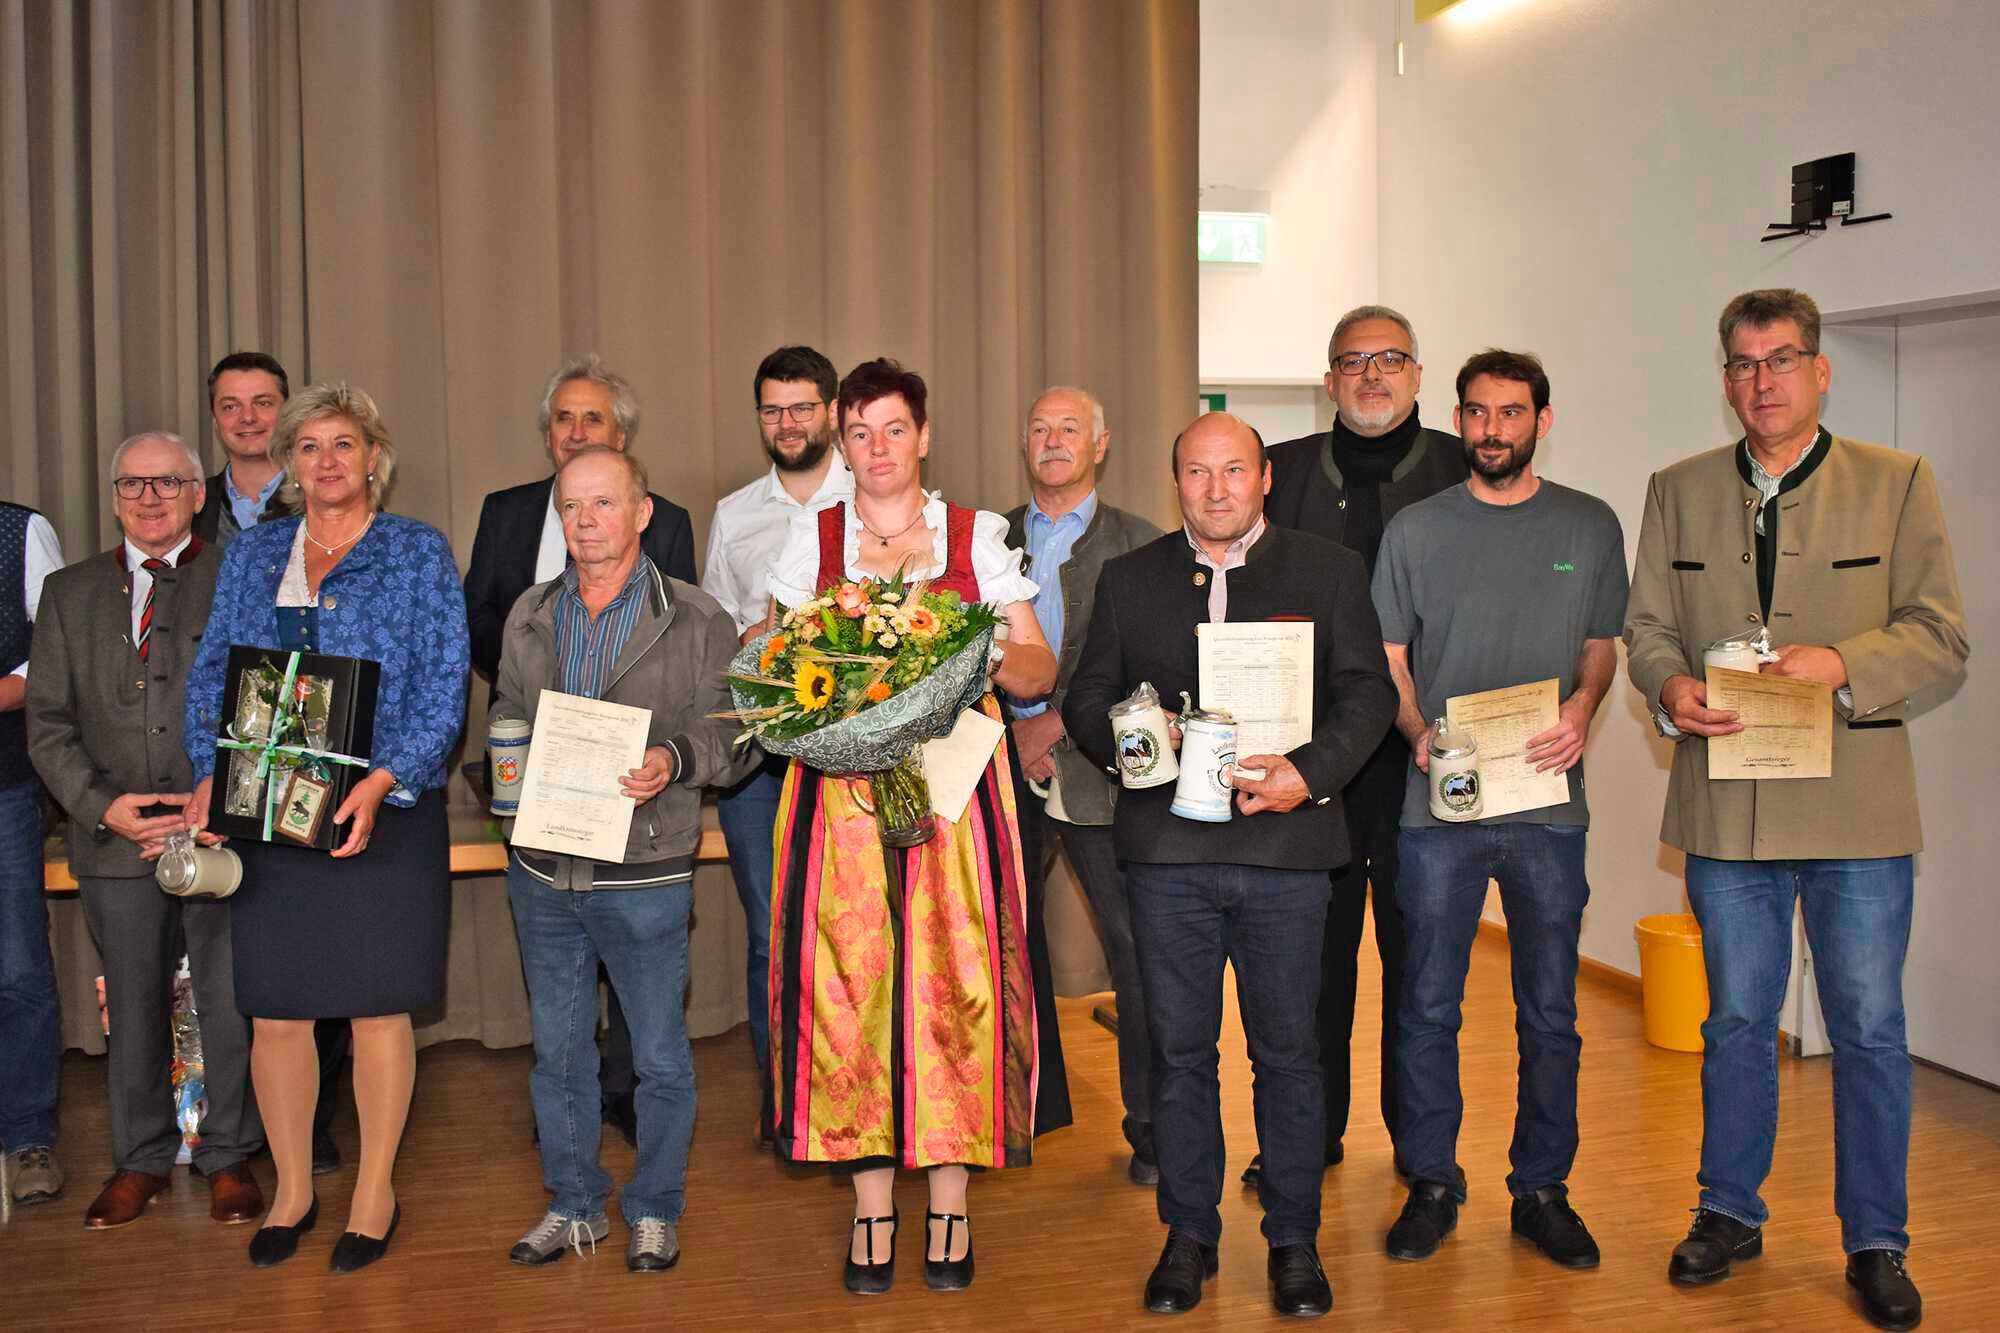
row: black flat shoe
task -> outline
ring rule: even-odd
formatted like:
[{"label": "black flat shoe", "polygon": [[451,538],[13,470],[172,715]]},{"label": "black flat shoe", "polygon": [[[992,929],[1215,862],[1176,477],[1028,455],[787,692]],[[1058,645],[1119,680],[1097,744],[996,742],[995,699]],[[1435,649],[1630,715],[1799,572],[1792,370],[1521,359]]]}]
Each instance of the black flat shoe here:
[{"label": "black flat shoe", "polygon": [[949,1291],[966,1289],[972,1284],[974,1273],[973,1250],[969,1234],[969,1220],[965,1215],[927,1212],[927,1222],[942,1219],[946,1224],[943,1248],[946,1257],[950,1253],[954,1223],[964,1224],[968,1234],[966,1251],[963,1257],[957,1260],[946,1259],[938,1260],[925,1259],[924,1274],[926,1284],[931,1290]]},{"label": "black flat shoe", "polygon": [[353,1272],[365,1267],[384,1257],[400,1222],[400,1201],[395,1206],[390,1224],[382,1238],[371,1238],[356,1232],[344,1232],[335,1244],[329,1265],[331,1271],[341,1273]]},{"label": "black flat shoe", "polygon": [[316,1193],[309,1207],[296,1224],[264,1226],[255,1233],[248,1247],[249,1260],[258,1267],[276,1266],[294,1256],[300,1237],[314,1228],[319,1212],[319,1203]]},{"label": "black flat shoe", "polygon": [[1144,1291],[1144,1304],[1148,1310],[1157,1313],[1179,1314],[1192,1310],[1201,1300],[1203,1282],[1216,1276],[1218,1270],[1217,1247],[1204,1244],[1182,1233],[1170,1232],[1160,1257],[1150,1275]]},{"label": "black flat shoe", "polygon": [[1879,1327],[1892,1330],[1915,1329],[1922,1320],[1922,1303],[1918,1289],[1908,1275],[1903,1252],[1883,1249],[1858,1251],[1848,1257],[1846,1280],[1857,1289],[1866,1317]]},{"label": "black flat shoe", "polygon": [[1271,1248],[1267,1262],[1267,1271],[1274,1309],[1281,1315],[1300,1317],[1320,1317],[1330,1312],[1333,1301],[1331,1288],[1313,1245],[1302,1243]]},{"label": "black flat shoe", "polygon": [[1668,1276],[1671,1281],[1685,1285],[1705,1285],[1729,1277],[1733,1262],[1755,1258],[1762,1254],[1761,1228],[1750,1226],[1726,1215],[1705,1209],[1697,1209],[1689,1235],[1672,1251]]},{"label": "black flat shoe", "polygon": [[[876,1295],[888,1293],[893,1283],[895,1262],[895,1233],[899,1216],[893,1211],[889,1217],[855,1217],[852,1225],[865,1227],[867,1262],[858,1264],[851,1256],[851,1233],[843,1271],[844,1286],[851,1293],[861,1295]],[[874,1258],[873,1225],[888,1223],[892,1228],[886,1259],[878,1262]]]}]

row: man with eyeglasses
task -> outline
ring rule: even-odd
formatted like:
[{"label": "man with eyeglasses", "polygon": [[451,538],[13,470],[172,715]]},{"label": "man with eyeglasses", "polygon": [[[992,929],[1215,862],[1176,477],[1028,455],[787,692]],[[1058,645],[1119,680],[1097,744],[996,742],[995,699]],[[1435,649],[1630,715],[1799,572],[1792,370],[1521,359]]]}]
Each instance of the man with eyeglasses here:
[{"label": "man with eyeglasses", "polygon": [[[593,354],[565,364],[549,378],[539,405],[538,427],[552,463],[549,477],[490,493],[485,497],[464,582],[474,670],[496,684],[506,620],[520,594],[563,573],[570,561],[554,496],[554,475],[576,450],[596,444],[624,452],[636,441],[640,422],[640,403],[630,383]],[[636,1084],[629,1028],[615,989],[611,990],[600,1078],[604,1117],[637,1147]],[[693,528],[687,510],[651,492],[652,510],[639,540],[643,552],[665,576],[695,583]]]},{"label": "man with eyeglasses", "polygon": [[45,517],[26,506],[0,500],[0,672],[0,795],[0,1154],[4,1154],[5,1185],[17,1205],[43,1203],[61,1196],[65,1178],[55,1154],[60,1057],[57,991],[44,895],[43,836],[40,787],[29,756],[24,712],[31,641],[47,577],[64,565],[59,540]]},{"label": "man with eyeglasses", "polygon": [[[712,521],[702,586],[733,619],[740,638],[747,640],[767,619],[769,573],[795,514],[818,511],[853,496],[853,476],[833,445],[837,373],[827,358],[809,346],[784,346],[764,357],[752,379],[761,444],[771,466],[754,480],[719,500]],[[750,1035],[763,1092],[756,1139],[766,1148],[774,1143],[773,1096],[770,1071],[768,989],[773,833],[786,760],[770,755],[748,778],[720,795],[718,810],[737,890],[745,912],[748,941],[746,972]]]},{"label": "man with eyeglasses", "polygon": [[[1711,1011],[1703,1027],[1703,1135],[1696,1220],[1670,1259],[1669,1279],[1699,1285],[1728,1277],[1733,1262],[1761,1255],[1767,1208],[1758,1193],[1771,1168],[1778,1124],[1776,1030],[1792,952],[1793,913],[1802,914],[1834,1061],[1835,1199],[1848,1271],[1868,1317],[1882,1328],[1911,1329],[1922,1318],[1921,1298],[1905,1267],[1911,1082],[1901,983],[1914,906],[1913,855],[1921,846],[1916,786],[1905,719],[1912,694],[1952,681],[1969,655],[1965,620],[1934,473],[1922,456],[1831,435],[1818,418],[1832,369],[1820,350],[1820,312],[1806,293],[1769,288],[1736,296],[1720,316],[1724,390],[1745,431],[1743,439],[1654,474],[1649,485],[1625,634],[1631,678],[1675,746],[1661,840],[1686,852],[1686,892],[1701,926]],[[1776,654],[1762,672],[1833,687],[1832,777],[1818,780],[1710,780],[1706,739],[1743,730],[1736,712],[1708,707],[1701,661],[1710,642],[1767,628]]]},{"label": "man with eyeglasses", "polygon": [[228,902],[170,897],[154,881],[154,862],[182,821],[194,784],[182,743],[182,694],[207,622],[219,565],[218,553],[190,530],[205,493],[198,459],[177,435],[146,431],[124,442],[112,457],[114,508],[124,538],[118,546],[49,576],[35,637],[27,697],[28,739],[35,768],[69,818],[67,845],[87,923],[102,956],[109,1029],[107,1075],[113,1173],[85,1213],[84,1226],[97,1231],[138,1221],[152,1197],[167,1188],[183,1138],[166,1076],[173,1059],[172,984],[183,947],[189,960],[205,1065],[206,1104],[193,1166],[208,1180],[211,1218],[225,1224],[252,1222],[264,1213],[264,1198],[246,1160],[263,1145],[263,1129],[249,1086],[250,1027],[236,1005]]},{"label": "man with eyeglasses", "polygon": [[[1345,313],[1336,324],[1329,345],[1324,390],[1337,409],[1333,430],[1270,446],[1272,485],[1265,509],[1271,522],[1328,537],[1361,555],[1372,578],[1388,521],[1409,506],[1467,480],[1468,470],[1458,437],[1422,425],[1416,399],[1423,379],[1416,336],[1407,317],[1384,305],[1363,305]],[[1317,1018],[1327,1108],[1325,1158],[1329,1166],[1342,1161],[1351,1102],[1351,1041],[1365,916],[1372,884],[1375,940],[1382,971],[1379,1109],[1394,1145],[1398,1127],[1394,1026],[1406,948],[1403,918],[1396,902],[1398,828],[1411,749],[1401,733],[1392,727],[1342,795],[1352,859],[1332,875],[1333,894],[1327,917]],[[1244,1174],[1245,1183],[1257,1182],[1262,1156]],[[1394,1157],[1400,1174],[1404,1163],[1399,1149]]]},{"label": "man with eyeglasses", "polygon": [[208,375],[207,388],[215,434],[227,457],[226,465],[208,480],[205,497],[194,520],[193,531],[204,543],[219,549],[238,533],[282,512],[276,500],[283,473],[268,457],[268,443],[278,415],[289,395],[289,379],[283,366],[272,356],[258,351],[235,351],[219,360]]}]

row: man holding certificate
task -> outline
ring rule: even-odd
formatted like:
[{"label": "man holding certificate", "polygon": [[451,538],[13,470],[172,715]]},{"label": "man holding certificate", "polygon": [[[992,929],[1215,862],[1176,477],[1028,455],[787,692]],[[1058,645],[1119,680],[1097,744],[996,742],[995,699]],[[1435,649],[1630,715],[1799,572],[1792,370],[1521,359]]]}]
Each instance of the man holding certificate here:
[{"label": "man holding certificate", "polygon": [[[1458,373],[1455,419],[1471,474],[1465,483],[1405,509],[1387,526],[1372,586],[1389,664],[1401,698],[1396,723],[1414,750],[1403,804],[1398,897],[1408,933],[1405,986],[1398,1016],[1399,1141],[1410,1183],[1410,1196],[1385,1245],[1393,1259],[1426,1260],[1454,1227],[1467,1185],[1454,1153],[1464,1110],[1458,1075],[1459,1008],[1489,878],[1498,881],[1507,921],[1518,1013],[1519,1091],[1509,1177],[1513,1228],[1565,1267],[1595,1266],[1599,1250],[1567,1199],[1566,1180],[1578,1147],[1575,979],[1582,914],[1589,895],[1585,871],[1586,804],[1580,759],[1592,719],[1612,678],[1628,590],[1621,525],[1603,501],[1534,475],[1535,445],[1553,426],[1548,380],[1538,359],[1491,349],[1472,357]],[[1478,750],[1474,779],[1434,805],[1431,781],[1434,720],[1447,716],[1454,737],[1469,733]]]},{"label": "man holding certificate", "polygon": [[571,454],[557,474],[553,493],[572,564],[562,575],[523,592],[506,620],[493,717],[527,720],[534,728],[518,818],[509,822],[509,889],[530,1000],[537,1061],[530,1081],[550,1208],[509,1253],[516,1264],[545,1264],[607,1237],[611,1178],[597,1162],[601,1127],[595,1034],[599,961],[620,994],[633,1037],[638,1137],[635,1171],[620,1200],[631,1235],[626,1265],[635,1272],[670,1269],[679,1259],[677,1231],[696,1105],[692,1055],[684,1020],[693,861],[700,837],[700,787],[730,783],[751,768],[755,751],[732,749],[733,726],[712,716],[730,705],[723,678],[738,640],[733,621],[711,596],[658,570],[639,545],[652,510],[643,466],[622,450],[590,445]]},{"label": "man holding certificate", "polygon": [[[1687,894],[1702,928],[1711,1011],[1704,1026],[1702,1186],[1693,1228],[1670,1258],[1669,1278],[1694,1285],[1727,1277],[1733,1260],[1759,1255],[1767,1210],[1758,1192],[1771,1167],[1778,1121],[1775,1045],[1796,910],[1802,912],[1834,1060],[1836,1188],[1848,1274],[1870,1318],[1885,1328],[1912,1328],[1921,1317],[1921,1299],[1905,1268],[1911,1087],[1901,983],[1913,912],[1913,855],[1921,846],[1915,778],[1904,717],[1911,694],[1951,681],[1969,655],[1962,604],[1933,471],[1921,456],[1832,436],[1818,418],[1831,367],[1819,350],[1819,310],[1804,292],[1770,288],[1737,296],[1720,316],[1724,390],[1745,431],[1744,439],[1655,474],[1649,486],[1626,636],[1631,677],[1675,746],[1661,839],[1686,851]],[[1759,676],[1703,668],[1714,641],[1764,627],[1778,646]],[[1769,686],[1812,689],[1788,703]]]},{"label": "man holding certificate", "polygon": [[[1120,760],[1108,711],[1148,681],[1166,701],[1194,695],[1205,715],[1181,745],[1181,785],[1127,786],[1112,814],[1114,847],[1128,888],[1150,1043],[1153,1130],[1159,1168],[1158,1211],[1170,1234],[1145,1289],[1145,1305],[1156,1312],[1183,1312],[1200,1302],[1204,1278],[1215,1275],[1225,1157],[1216,1069],[1224,963],[1233,964],[1252,1066],[1271,1297],[1280,1314],[1325,1315],[1333,1298],[1317,1253],[1325,1116],[1315,1017],[1331,870],[1349,857],[1341,793],[1384,735],[1395,707],[1361,557],[1323,538],[1268,524],[1262,511],[1271,476],[1256,432],[1235,417],[1220,413],[1201,416],[1176,440],[1172,457],[1185,526],[1104,564],[1080,659],[1061,707],[1065,731],[1092,762],[1113,769]],[[1219,780],[1214,807],[1190,817],[1181,802],[1188,778]],[[1238,654],[1241,638],[1272,640],[1266,670]],[[1217,742],[1235,734],[1234,754]]]}]

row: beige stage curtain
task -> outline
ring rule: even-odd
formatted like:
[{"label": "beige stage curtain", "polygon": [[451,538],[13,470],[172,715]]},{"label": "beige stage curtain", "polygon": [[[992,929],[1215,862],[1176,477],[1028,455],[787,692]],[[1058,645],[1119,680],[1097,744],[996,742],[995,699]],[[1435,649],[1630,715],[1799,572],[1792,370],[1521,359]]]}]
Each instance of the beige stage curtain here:
[{"label": "beige stage curtain", "polygon": [[[566,357],[595,349],[636,384],[645,408],[636,445],[660,491],[691,510],[703,543],[714,500],[761,471],[749,380],[761,354],[782,342],[812,342],[842,367],[885,353],[922,372],[932,387],[931,483],[959,502],[1003,510],[1027,496],[1017,441],[1026,404],[1048,382],[1081,383],[1103,398],[1115,439],[1102,490],[1110,501],[1164,522],[1174,514],[1166,448],[1195,407],[1197,0],[0,0],[0,418],[8,422],[4,494],[49,513],[73,558],[115,538],[104,482],[111,449],[137,428],[171,427],[219,460],[207,420],[203,374],[225,350],[259,346],[281,357],[297,382],[343,377],[375,393],[400,448],[392,508],[439,525],[466,557],[484,493],[546,470],[534,414],[547,374]],[[1101,965],[1057,945],[1065,988],[1101,980]],[[1074,926],[1088,921],[1068,896],[1051,913]],[[467,734],[482,735],[484,689],[476,689]]]}]

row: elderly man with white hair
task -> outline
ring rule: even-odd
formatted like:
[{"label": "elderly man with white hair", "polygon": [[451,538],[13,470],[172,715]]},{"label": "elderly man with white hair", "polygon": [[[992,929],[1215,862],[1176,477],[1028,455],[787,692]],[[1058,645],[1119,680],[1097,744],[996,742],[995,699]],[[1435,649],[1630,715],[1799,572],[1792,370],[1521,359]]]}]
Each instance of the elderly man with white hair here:
[{"label": "elderly man with white hair", "polygon": [[146,431],[123,442],[111,460],[113,507],[124,535],[118,546],[52,574],[45,581],[31,658],[26,704],[30,756],[41,779],[69,817],[68,848],[89,927],[103,957],[109,1028],[108,1087],[114,1172],[84,1216],[87,1229],[111,1229],[138,1220],[151,1198],[167,1187],[182,1139],[166,1077],[172,1064],[171,991],[182,940],[189,958],[204,1053],[207,1107],[193,1164],[208,1180],[212,1219],[226,1224],[253,1221],[265,1204],[246,1159],[262,1146],[262,1126],[248,1087],[249,1025],[236,1004],[228,902],[170,897],[159,889],[152,871],[168,835],[181,828],[195,782],[183,746],[183,696],[215,592],[219,558],[191,530],[206,493],[198,457],[177,435]]}]

